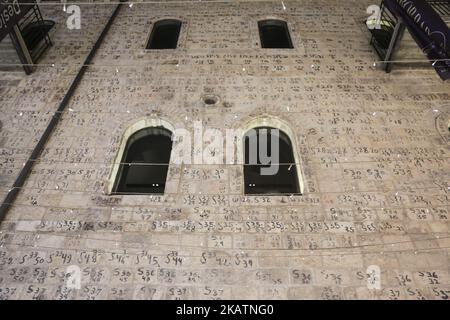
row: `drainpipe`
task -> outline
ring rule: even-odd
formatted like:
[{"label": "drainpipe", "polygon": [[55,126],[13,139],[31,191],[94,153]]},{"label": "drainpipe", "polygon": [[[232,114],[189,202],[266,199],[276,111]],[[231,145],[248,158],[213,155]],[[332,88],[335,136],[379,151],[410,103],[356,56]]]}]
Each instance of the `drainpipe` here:
[{"label": "drainpipe", "polygon": [[[58,124],[61,117],[87,69],[91,63],[98,49],[101,45],[123,4],[119,3],[115,9],[94,45],[75,78],[72,82],[69,88],[59,106],[48,125],[21,171],[10,191],[5,198],[0,208],[0,223],[2,222],[6,214],[15,200],[20,190],[23,186],[32,169],[34,163],[41,153],[54,130]],[[124,0],[120,0],[120,2],[124,2]]]}]

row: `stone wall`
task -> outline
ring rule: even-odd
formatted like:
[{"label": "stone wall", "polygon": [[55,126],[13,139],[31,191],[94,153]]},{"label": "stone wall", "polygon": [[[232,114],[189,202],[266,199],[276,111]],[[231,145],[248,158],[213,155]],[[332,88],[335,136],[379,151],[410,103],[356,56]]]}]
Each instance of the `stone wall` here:
[{"label": "stone wall", "polygon": [[[369,43],[364,21],[369,1],[285,1],[286,11],[279,2],[136,4],[131,8],[124,6],[66,110],[65,114],[0,228],[0,299],[122,299],[422,299],[447,299],[450,293],[449,257],[450,239],[450,150],[449,146],[450,90],[429,66],[396,66],[390,75],[372,67],[377,58]],[[107,195],[107,187],[124,131],[139,120],[163,120],[192,131],[193,121],[201,120],[205,127],[219,129],[244,128],[247,123],[266,116],[288,124],[293,131],[305,188],[303,195],[281,196],[244,196],[241,165],[171,165],[165,196]],[[59,21],[52,35],[55,45],[48,51],[33,75],[5,71],[0,73],[1,128],[0,134],[1,192],[4,197],[49,120],[111,12],[112,5],[82,6],[82,30],[66,30],[61,8],[43,7],[44,15]],[[287,20],[296,49],[290,50],[260,49],[256,21],[270,16]],[[178,50],[151,51],[143,50],[153,22],[166,16],[184,21]],[[81,289],[67,289],[67,272],[81,270]],[[381,268],[381,289],[370,289],[372,277],[370,265]],[[201,98],[208,93],[220,97],[218,105],[206,106]]]}]

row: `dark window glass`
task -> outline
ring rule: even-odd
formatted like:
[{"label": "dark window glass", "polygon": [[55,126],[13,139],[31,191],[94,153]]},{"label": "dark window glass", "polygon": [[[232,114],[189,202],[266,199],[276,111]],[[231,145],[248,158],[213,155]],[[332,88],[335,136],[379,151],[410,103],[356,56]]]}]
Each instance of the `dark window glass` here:
[{"label": "dark window glass", "polygon": [[164,194],[166,179],[172,146],[171,132],[163,127],[153,127],[140,130],[130,137],[125,148],[116,182],[115,192],[120,193],[124,193],[137,194],[141,193]]},{"label": "dark window glass", "polygon": [[293,48],[293,46],[289,32],[288,27],[286,22],[278,20],[265,20],[258,22],[261,44],[262,48]]},{"label": "dark window glass", "polygon": [[[297,172],[293,150],[291,142],[288,136],[283,131],[267,127],[260,127],[249,131],[245,137],[245,161],[244,172],[245,194],[296,194],[300,193]],[[273,165],[278,166],[278,171],[273,175],[265,175],[261,174],[261,168],[270,167],[270,165],[263,165],[260,156],[260,140],[264,135],[266,136],[267,150],[267,155],[273,158],[272,153],[277,150],[272,145],[272,135],[278,138],[279,150],[279,161]],[[253,155],[253,160],[249,152],[255,152],[255,149],[257,153]],[[252,161],[257,159],[256,163]]]},{"label": "dark window glass", "polygon": [[181,27],[182,22],[178,20],[167,19],[165,20],[161,20],[155,23],[152,30],[146,49],[173,49],[177,48],[177,45]]}]

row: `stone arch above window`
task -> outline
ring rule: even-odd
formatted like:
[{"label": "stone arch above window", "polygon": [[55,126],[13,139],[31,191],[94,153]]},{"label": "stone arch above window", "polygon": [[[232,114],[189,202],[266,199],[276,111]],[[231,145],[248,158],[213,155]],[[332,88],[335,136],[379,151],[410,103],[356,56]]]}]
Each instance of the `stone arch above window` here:
[{"label": "stone arch above window", "polygon": [[281,20],[277,19],[267,19],[258,21],[258,26],[260,38],[261,48],[273,48],[290,49],[294,48],[288,26],[286,21]]},{"label": "stone arch above window", "polygon": [[[284,194],[303,194],[304,190],[304,186],[298,154],[295,135],[288,125],[284,121],[271,117],[265,117],[250,121],[244,128],[243,146],[244,158],[244,194],[250,195],[255,194],[281,195]],[[260,148],[265,142],[267,146],[267,154],[273,159],[278,158],[277,163],[271,163],[277,165],[270,168],[266,161],[261,161],[260,152]],[[274,134],[278,140],[279,148],[272,148],[270,145]],[[272,157],[274,151],[278,151],[278,157]],[[260,168],[266,168],[264,175]],[[260,139],[265,135],[266,139]],[[253,152],[253,156],[248,152]]]},{"label": "stone arch above window", "polygon": [[447,105],[441,105],[434,107],[433,115],[434,114],[436,115],[435,116],[434,120],[437,131],[440,136],[445,143],[450,144],[450,104],[445,104]]},{"label": "stone arch above window", "polygon": [[171,124],[161,119],[144,119],[135,123],[125,131],[120,144],[119,151],[115,159],[107,188],[108,194],[164,194],[172,147],[172,133],[174,129]]},{"label": "stone arch above window", "polygon": [[178,44],[182,23],[182,21],[175,19],[162,19],[154,23],[149,39],[146,46],[146,49],[176,49]]}]

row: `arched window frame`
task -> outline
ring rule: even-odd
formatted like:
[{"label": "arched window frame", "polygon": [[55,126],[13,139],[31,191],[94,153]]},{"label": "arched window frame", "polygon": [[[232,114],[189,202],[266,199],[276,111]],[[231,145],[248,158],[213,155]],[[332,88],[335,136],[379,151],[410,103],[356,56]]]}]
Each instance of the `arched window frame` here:
[{"label": "arched window frame", "polygon": [[[246,123],[241,129],[243,134],[240,141],[241,145],[242,158],[245,164],[245,136],[251,129],[255,129],[261,127],[271,127],[283,131],[290,140],[291,144],[297,171],[298,185],[300,190],[300,194],[304,194],[305,189],[304,187],[303,176],[301,168],[301,159],[300,159],[297,145],[297,141],[295,133],[292,130],[288,123],[278,118],[270,116],[264,116],[252,120]],[[242,194],[245,195],[245,176],[246,175],[242,174]],[[280,196],[280,194],[276,196]],[[242,171],[243,173],[243,166]]]},{"label": "arched window frame", "polygon": [[[159,118],[150,118],[152,119],[145,118],[137,121],[127,128],[122,135],[119,145],[119,148],[115,157],[114,161],[108,180],[106,187],[106,194],[110,195],[114,194],[114,189],[118,176],[120,169],[120,164],[123,158],[125,150],[127,146],[128,141],[132,135],[139,131],[143,129],[154,127],[162,127],[172,132],[173,133],[175,129],[173,125],[169,122],[163,119]],[[171,159],[169,162],[169,170],[170,168],[170,163],[172,163],[172,153],[171,155]]]},{"label": "arched window frame", "polygon": [[[278,17],[270,16],[266,16],[268,17],[262,17],[255,23],[257,42],[256,42],[259,48],[259,49],[266,50],[290,50],[294,49],[298,47],[298,41],[296,41],[295,33],[294,32],[295,30],[291,28],[291,24],[288,20]],[[270,20],[281,22],[286,24],[286,26],[292,46],[292,48],[263,48],[261,39],[259,26],[261,22],[267,21],[271,21]]]},{"label": "arched window frame", "polygon": [[[305,52],[305,48],[303,42],[302,44],[301,38],[296,32],[297,28],[292,20],[280,16],[270,15],[261,16],[263,15],[257,17],[249,23],[249,27],[251,31],[252,47],[258,50],[294,50],[302,52]],[[274,49],[266,48],[262,48],[261,44],[259,31],[258,22],[266,20],[277,20],[282,21],[287,23],[287,27],[289,32],[294,49],[272,48]]]},{"label": "arched window frame", "polygon": [[[276,49],[280,50],[293,49],[295,48],[294,42],[292,37],[292,33],[290,29],[289,24],[286,20],[277,18],[268,18],[264,19],[261,19],[257,21],[257,25],[259,38],[259,44],[262,49]],[[271,48],[263,47],[263,42],[262,44],[260,25],[269,22],[272,21],[279,24],[285,25],[289,42],[290,43],[290,47],[282,48]]]},{"label": "arched window frame", "polygon": [[[144,44],[144,50],[147,51],[172,50],[176,50],[183,46],[185,40],[187,24],[184,19],[182,19],[179,17],[159,17],[154,20],[150,21],[148,27],[147,25],[148,33],[146,40]],[[176,48],[168,49],[148,49],[147,47],[152,36],[152,34],[154,30],[155,25],[163,21],[168,21],[171,20],[177,21],[181,23],[181,25]]]},{"label": "arched window frame", "polygon": [[450,104],[441,104],[433,106],[433,110],[435,110],[440,111],[435,113],[435,115],[434,124],[438,133],[442,139],[446,144],[450,144]]}]

